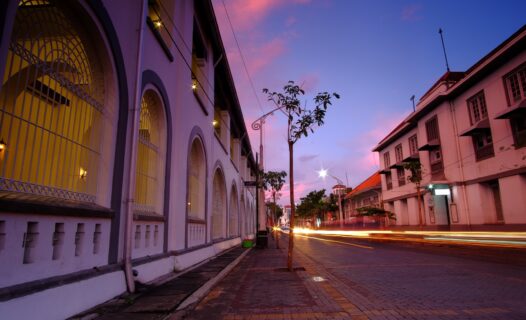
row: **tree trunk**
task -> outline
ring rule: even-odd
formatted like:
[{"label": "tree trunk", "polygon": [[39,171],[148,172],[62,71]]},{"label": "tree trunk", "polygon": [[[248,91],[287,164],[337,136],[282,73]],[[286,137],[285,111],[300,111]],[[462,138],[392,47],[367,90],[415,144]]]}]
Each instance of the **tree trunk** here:
[{"label": "tree trunk", "polygon": [[289,241],[288,252],[287,267],[289,271],[293,271],[292,265],[293,261],[294,232],[295,203],[294,202],[294,185],[293,162],[293,141],[289,140],[288,142],[289,146],[289,173],[290,195],[290,199],[291,211],[289,233]]},{"label": "tree trunk", "polygon": [[[275,191],[272,193],[273,197],[273,204],[274,202],[273,211],[273,215],[277,222],[278,220],[278,219],[276,215],[276,195]],[[275,231],[276,248],[279,249],[279,241],[280,233],[276,227]],[[276,223],[276,225],[279,225],[279,223]]]},{"label": "tree trunk", "polygon": [[420,223],[420,227],[422,230],[423,226],[423,222],[424,220],[422,216],[421,200],[420,187],[420,183],[416,183],[417,190],[417,194],[418,210]]}]

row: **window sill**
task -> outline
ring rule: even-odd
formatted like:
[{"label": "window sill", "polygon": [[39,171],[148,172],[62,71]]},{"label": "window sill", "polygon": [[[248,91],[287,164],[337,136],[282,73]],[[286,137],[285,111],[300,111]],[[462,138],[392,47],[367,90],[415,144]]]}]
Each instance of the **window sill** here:
[{"label": "window sill", "polygon": [[134,221],[154,221],[163,222],[165,221],[165,217],[161,215],[154,213],[134,212],[133,217]]},{"label": "window sill", "polygon": [[200,224],[204,225],[206,224],[206,220],[202,219],[194,218],[188,218],[187,220],[187,224]]},{"label": "window sill", "polygon": [[1,212],[23,213],[41,215],[53,215],[88,218],[86,217],[110,219],[114,216],[114,211],[96,204],[55,198],[50,197],[12,192],[0,191],[0,204]]}]

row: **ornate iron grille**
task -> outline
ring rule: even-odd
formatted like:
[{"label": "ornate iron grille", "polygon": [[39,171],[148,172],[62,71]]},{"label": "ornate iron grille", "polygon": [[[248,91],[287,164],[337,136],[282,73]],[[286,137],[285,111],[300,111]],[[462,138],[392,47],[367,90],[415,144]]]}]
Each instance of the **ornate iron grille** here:
[{"label": "ornate iron grille", "polygon": [[5,72],[0,94],[0,137],[7,143],[0,161],[0,190],[27,193],[88,202],[96,201],[98,170],[100,151],[104,87],[103,74],[94,49],[95,48],[79,18],[74,19],[65,2],[39,1],[20,1],[16,16],[7,58]]}]

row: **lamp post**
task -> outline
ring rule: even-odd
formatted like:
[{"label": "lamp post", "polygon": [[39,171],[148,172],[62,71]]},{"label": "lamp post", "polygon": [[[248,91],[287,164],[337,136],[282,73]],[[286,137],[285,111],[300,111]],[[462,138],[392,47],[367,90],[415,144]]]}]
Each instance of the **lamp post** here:
[{"label": "lamp post", "polygon": [[343,217],[341,201],[341,195],[345,193],[347,189],[345,185],[342,181],[342,180],[328,173],[327,169],[323,169],[318,172],[319,176],[319,177],[324,178],[327,176],[331,177],[337,181],[336,185],[332,187],[332,190],[334,194],[338,195],[339,219],[340,223],[340,228],[343,228]]},{"label": "lamp post", "polygon": [[346,190],[346,186],[342,184],[338,184],[332,187],[333,193],[337,194],[338,196],[339,217],[340,224],[340,228],[343,228],[343,217],[341,201],[341,196]]},{"label": "lamp post", "polygon": [[[259,160],[258,170],[262,171],[264,169],[263,144],[263,127],[265,123],[265,119],[269,116],[273,115],[274,112],[282,109],[284,107],[278,107],[266,113],[257,119],[251,124],[251,128],[256,131],[260,132]],[[261,217],[261,207],[265,208],[264,207],[264,200],[262,205],[260,201],[257,209],[258,213],[258,222]],[[256,196],[258,199],[261,195],[259,194],[265,192],[256,184]],[[264,193],[262,198],[264,199]],[[261,226],[263,224],[257,224]],[[256,230],[257,233],[260,230]],[[266,215],[265,218],[266,221]]]}]

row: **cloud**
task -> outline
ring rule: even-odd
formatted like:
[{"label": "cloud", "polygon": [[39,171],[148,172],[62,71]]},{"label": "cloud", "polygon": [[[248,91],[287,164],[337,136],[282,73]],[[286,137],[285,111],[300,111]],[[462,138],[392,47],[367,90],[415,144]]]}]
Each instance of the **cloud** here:
[{"label": "cloud", "polygon": [[401,16],[401,20],[404,21],[417,21],[422,19],[422,16],[418,14],[422,11],[422,5],[418,4],[413,4],[411,5],[405,6],[402,10]]},{"label": "cloud", "polygon": [[[286,6],[291,4],[290,1],[276,0],[233,0],[225,2],[231,21],[237,31],[249,31],[255,28],[255,27],[275,10],[281,7]],[[292,4],[305,5],[311,2],[310,0],[293,0]],[[216,0],[216,7],[219,6],[223,7],[222,10],[224,10],[223,4]],[[290,17],[287,21],[289,22]]]},{"label": "cloud", "polygon": [[319,155],[317,154],[315,155],[307,155],[301,156],[299,157],[299,161],[303,162],[307,162],[312,160],[318,157]]},{"label": "cloud", "polygon": [[407,116],[403,114],[381,115],[370,121],[374,123],[374,127],[340,143],[340,147],[349,151],[346,155],[331,165],[336,168],[349,168],[351,181],[349,182],[351,186],[355,186],[360,183],[371,174],[379,169],[378,153],[371,150]]},{"label": "cloud", "polygon": [[250,48],[252,58],[247,60],[247,67],[251,75],[253,75],[257,73],[272,62],[278,57],[286,51],[285,41],[279,37],[271,40],[260,47],[254,46]]}]

